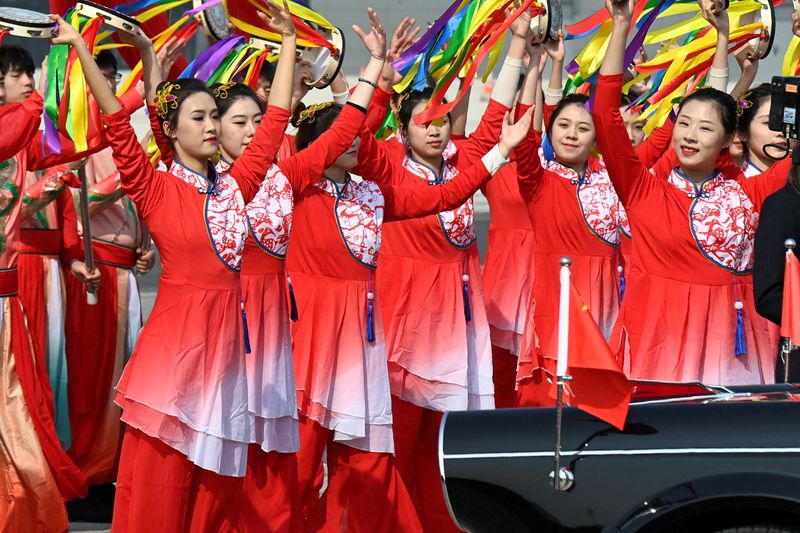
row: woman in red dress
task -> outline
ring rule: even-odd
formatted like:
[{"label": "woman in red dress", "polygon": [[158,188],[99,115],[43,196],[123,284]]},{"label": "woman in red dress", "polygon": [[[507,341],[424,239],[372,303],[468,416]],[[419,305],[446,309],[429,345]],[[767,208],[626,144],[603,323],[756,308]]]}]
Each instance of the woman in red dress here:
[{"label": "woman in red dress", "polygon": [[[480,264],[473,221],[474,209],[471,199],[456,209],[427,217],[387,224],[383,231],[381,266],[377,273],[376,286],[380,293],[393,404],[394,438],[399,472],[409,486],[425,530],[454,528],[442,496],[435,458],[439,424],[443,411],[494,408],[489,326],[484,302]],[[433,185],[446,182],[475,162],[496,144],[502,121],[514,101],[530,18],[522,15],[513,26],[514,37],[485,114],[477,130],[466,141],[450,142],[450,116],[422,125],[412,123],[412,118],[426,107],[431,92],[412,92],[404,96],[399,115],[400,129],[398,137],[378,142],[400,171],[391,174],[391,184],[400,186]],[[370,171],[368,159],[362,150],[355,172],[377,180],[381,177]]]},{"label": "woman in red dress", "polygon": [[[148,100],[157,95],[157,108],[163,130],[172,143],[177,157],[167,173],[154,170],[136,138],[128,117],[111,91],[78,33],[59,18],[59,34],[53,41],[73,46],[83,66],[87,81],[103,113],[108,136],[124,188],[149,226],[162,257],[163,271],[157,301],[118,386],[116,400],[123,410],[122,420],[129,425],[123,442],[113,526],[121,531],[156,527],[164,531],[224,531],[237,529],[243,479],[246,470],[248,445],[255,440],[255,427],[248,409],[242,306],[238,272],[241,266],[246,230],[245,201],[253,198],[274,158],[289,115],[290,89],[272,91],[273,102],[252,142],[227,173],[217,174],[209,160],[218,150],[217,132],[219,123],[212,93],[196,80],[185,79],[153,89],[159,77],[151,42],[140,33],[127,37],[142,50]],[[287,13],[275,5],[276,30],[283,34],[286,49],[294,48],[295,29]],[[293,67],[293,53],[282,62]],[[154,470],[158,472],[159,484],[152,484]]]},{"label": "woman in red dress", "polygon": [[[294,356],[300,411],[300,495],[303,502],[313,498],[313,480],[326,448],[329,480],[326,523],[335,530],[410,531],[420,530],[414,507],[392,456],[398,439],[393,434],[393,406],[381,316],[383,292],[374,277],[385,222],[421,217],[462,204],[500,167],[530,126],[530,113],[516,125],[503,127],[503,145],[493,148],[447,183],[432,187],[420,180],[397,184],[407,169],[395,162],[393,148],[373,138],[372,133],[365,129],[359,142],[327,169],[323,180],[296,195],[292,241],[287,259],[297,300],[298,320],[293,326]],[[303,149],[323,131],[340,112],[338,106],[326,105],[309,109],[299,116],[298,149]],[[362,74],[369,84],[376,84],[383,62],[384,45],[371,47],[374,59]],[[361,182],[353,181],[348,172],[356,166],[356,151]],[[356,91],[350,102],[360,97]]]},{"label": "woman in red dress", "polygon": [[594,107],[599,142],[611,177],[638,235],[633,241],[633,276],[611,342],[620,348],[621,361],[631,378],[688,381],[700,380],[712,384],[764,383],[773,381],[777,340],[764,319],[754,309],[752,284],[753,240],[762,201],[785,183],[789,161],[781,162],[759,176],[746,180],[726,179],[717,166],[718,157],[729,147],[736,123],[736,104],[730,96],[713,88],[699,90],[685,98],[678,111],[672,142],[679,164],[665,173],[657,168],[653,174],[638,159],[629,144],[619,113],[625,43],[634,1],[616,2],[605,0],[613,21],[611,42],[600,72]]}]

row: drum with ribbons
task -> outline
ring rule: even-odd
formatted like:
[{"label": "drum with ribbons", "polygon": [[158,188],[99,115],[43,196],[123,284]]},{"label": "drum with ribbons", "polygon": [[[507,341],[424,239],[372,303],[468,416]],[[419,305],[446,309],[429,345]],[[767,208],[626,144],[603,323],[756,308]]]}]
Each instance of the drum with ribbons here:
[{"label": "drum with ribbons", "polygon": [[112,28],[130,33],[139,28],[141,24],[137,19],[110,8],[88,0],[81,0],[76,4],[75,8],[81,15],[90,19],[99,18],[103,19],[103,23]]},{"label": "drum with ribbons", "polygon": [[[222,3],[217,3],[200,10],[199,10],[195,16],[204,32],[210,38],[217,41],[222,40],[230,36],[230,29],[228,16],[225,8]],[[205,0],[193,0],[193,5],[194,11],[202,8]]]},{"label": "drum with ribbons", "polygon": [[[345,50],[345,39],[342,31],[329,23],[326,19],[317,13],[294,2],[289,2],[290,8],[297,30],[298,60],[308,62],[311,66],[313,79],[305,81],[309,86],[320,89],[327,87],[331,84],[341,68]],[[256,8],[247,2],[227,1],[227,7],[230,20],[239,32],[249,36],[252,44],[270,48],[280,53],[280,36],[265,27],[258,17]]]},{"label": "drum with ribbons", "polygon": [[530,25],[532,31],[534,44],[540,44],[549,40],[558,40],[560,31],[562,27],[562,7],[559,0],[541,0],[533,4],[532,8],[536,14],[532,17]]},{"label": "drum with ribbons", "polygon": [[52,37],[55,29],[55,23],[48,15],[38,12],[20,8],[12,7],[0,7],[0,30],[9,35],[31,38],[39,38],[48,39]]},{"label": "drum with ribbons", "polygon": [[743,26],[760,22],[763,26],[760,36],[751,40],[750,45],[756,52],[759,59],[765,59],[770,53],[774,43],[775,34],[774,30],[775,26],[775,11],[771,0],[757,0],[761,7],[749,13],[742,15],[739,21],[739,25]]}]

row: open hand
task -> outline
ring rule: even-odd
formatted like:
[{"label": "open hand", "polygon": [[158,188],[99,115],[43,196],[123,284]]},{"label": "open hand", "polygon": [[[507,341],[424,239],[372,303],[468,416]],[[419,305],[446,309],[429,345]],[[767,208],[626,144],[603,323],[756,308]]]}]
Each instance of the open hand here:
[{"label": "open hand", "polygon": [[289,37],[296,36],[296,29],[287,0],[283,0],[282,6],[271,0],[267,2],[271,14],[267,14],[260,11],[258,13],[259,18],[269,26],[274,31],[285,37]]},{"label": "open hand", "polygon": [[[531,30],[530,27],[532,17],[529,9],[525,9],[519,16],[510,26],[510,30],[513,36],[527,40],[529,34]],[[514,4],[514,9],[519,9],[519,2],[515,1]]]},{"label": "open hand", "polygon": [[558,40],[546,40],[543,45],[544,49],[549,57],[551,58],[554,63],[563,63],[565,59],[565,49],[563,31],[559,29]]},{"label": "open hand", "polygon": [[718,7],[719,1],[710,1],[711,6],[707,8],[704,4],[706,3],[705,0],[701,6],[701,15],[706,20],[719,32],[723,32],[727,34],[729,30],[729,21],[728,12],[720,7]]},{"label": "open hand", "polygon": [[367,11],[370,20],[371,30],[368,34],[357,25],[353,25],[352,28],[362,41],[365,47],[373,58],[384,61],[387,53],[386,46],[386,33],[378,15],[373,8],[369,7]]},{"label": "open hand", "polygon": [[188,42],[184,40],[180,40],[174,37],[170,37],[156,54],[156,58],[162,74],[162,79],[169,79],[169,74],[176,61],[181,55]]},{"label": "open hand", "polygon": [[130,31],[117,30],[117,34],[121,42],[131,45],[142,51],[153,47],[153,44],[151,40],[140,27],[136,26]]},{"label": "open hand", "polygon": [[506,111],[502,126],[500,149],[503,156],[507,158],[512,151],[526,138],[531,128],[534,105],[514,124],[510,124],[510,113]]}]

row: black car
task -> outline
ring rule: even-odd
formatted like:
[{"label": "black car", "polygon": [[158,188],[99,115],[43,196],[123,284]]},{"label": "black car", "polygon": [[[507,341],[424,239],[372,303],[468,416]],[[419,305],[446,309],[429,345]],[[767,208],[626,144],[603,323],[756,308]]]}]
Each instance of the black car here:
[{"label": "black car", "polygon": [[440,426],[439,463],[445,496],[456,524],[468,532],[636,532],[800,532],[800,389],[787,385],[722,388],[691,384],[662,384],[638,382],[623,432],[577,409],[566,408],[563,413],[561,475],[567,491],[553,488],[556,412],[555,408],[515,409],[447,413]]}]

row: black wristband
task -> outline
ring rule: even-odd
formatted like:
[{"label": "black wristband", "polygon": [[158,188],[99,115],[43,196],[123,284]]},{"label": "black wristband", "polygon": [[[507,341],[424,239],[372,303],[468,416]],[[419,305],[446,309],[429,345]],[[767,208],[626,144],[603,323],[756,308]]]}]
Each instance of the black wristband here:
[{"label": "black wristband", "polygon": [[358,80],[359,82],[363,82],[368,84],[369,85],[370,85],[376,89],[378,88],[378,87],[377,83],[371,81],[362,77],[359,77]]}]

